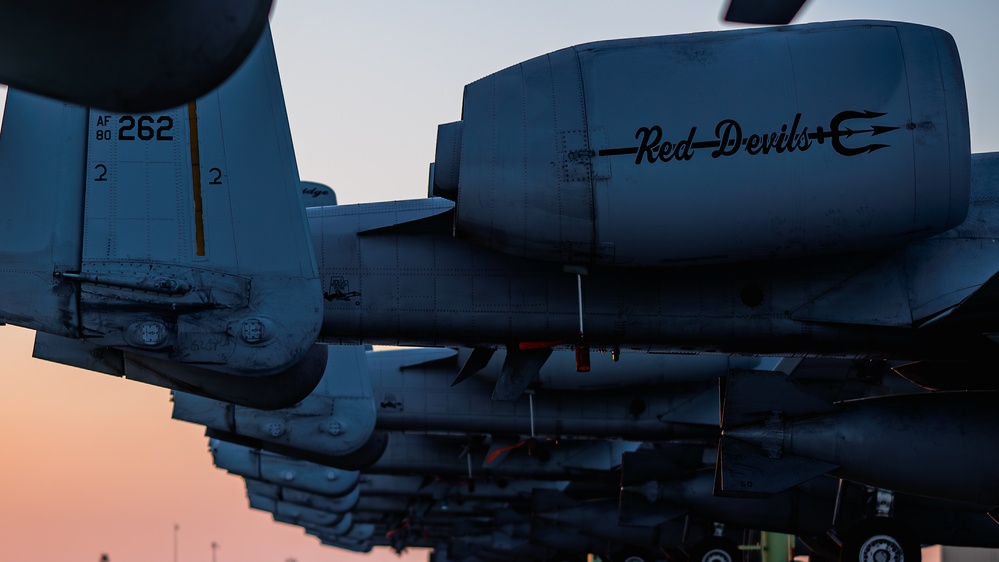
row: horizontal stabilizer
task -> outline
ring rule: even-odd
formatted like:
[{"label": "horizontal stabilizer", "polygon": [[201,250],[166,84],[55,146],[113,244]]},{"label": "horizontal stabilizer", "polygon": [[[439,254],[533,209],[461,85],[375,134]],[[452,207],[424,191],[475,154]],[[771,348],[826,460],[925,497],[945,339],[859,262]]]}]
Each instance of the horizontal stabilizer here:
[{"label": "horizontal stabilizer", "polygon": [[283,456],[215,439],[209,439],[209,446],[215,465],[219,468],[238,475],[294,487],[300,490],[312,492],[333,497],[340,497],[352,491],[357,485],[360,473],[356,471],[343,470],[313,463],[297,458]]},{"label": "horizontal stabilizer", "polygon": [[[331,526],[325,525],[321,526],[323,535],[325,537],[332,538],[341,537],[352,530],[353,526],[353,517],[349,512],[336,524]],[[302,522],[306,524],[299,524],[302,526],[319,528],[320,526],[315,524],[308,524],[308,522]]]},{"label": "horizontal stabilizer", "polygon": [[273,375],[253,377],[237,376],[94,344],[86,340],[66,338],[36,331],[33,357],[141,382],[253,408],[270,410],[292,406],[306,398],[321,380],[327,361],[327,351],[325,345],[313,345],[304,358],[290,368]]},{"label": "horizontal stabilizer", "polygon": [[337,456],[326,455],[238,434],[215,429],[209,428],[205,432],[208,437],[219,440],[294,458],[344,470],[362,470],[371,466],[381,458],[388,446],[388,433],[375,432],[367,442],[357,450],[349,454]]},{"label": "horizontal stabilizer", "polygon": [[328,359],[322,381],[310,395],[294,406],[271,411],[266,411],[213,401],[183,392],[174,392],[174,417],[213,428],[296,448],[308,449],[320,454],[338,457],[352,453],[366,444],[375,431],[376,410],[367,363],[367,356],[364,346],[327,346]]},{"label": "horizontal stabilizer", "polygon": [[322,544],[353,552],[362,553],[370,553],[373,549],[373,541],[366,539],[358,540],[335,536],[329,536],[307,528],[305,532],[318,536]]},{"label": "horizontal stabilizer", "polygon": [[374,235],[387,234],[396,235],[445,234],[449,236],[453,234],[454,206],[450,201],[437,198],[430,198],[421,200],[397,201],[387,204],[386,208],[391,208],[393,212],[382,214],[378,213],[379,208],[377,204],[364,206],[372,211],[365,222],[357,231],[358,235]]}]

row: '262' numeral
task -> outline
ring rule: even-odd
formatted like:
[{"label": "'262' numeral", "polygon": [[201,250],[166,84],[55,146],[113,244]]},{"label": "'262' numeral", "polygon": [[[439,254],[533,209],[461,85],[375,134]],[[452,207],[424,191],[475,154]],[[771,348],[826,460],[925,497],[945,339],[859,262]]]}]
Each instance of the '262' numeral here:
[{"label": "'262' numeral", "polygon": [[[154,120],[153,116],[143,115],[137,118],[128,114],[119,118],[120,127],[118,131],[118,140],[122,141],[143,140],[169,141],[173,139],[172,131],[173,123],[172,117],[164,115]],[[154,121],[157,126],[153,127]]]}]

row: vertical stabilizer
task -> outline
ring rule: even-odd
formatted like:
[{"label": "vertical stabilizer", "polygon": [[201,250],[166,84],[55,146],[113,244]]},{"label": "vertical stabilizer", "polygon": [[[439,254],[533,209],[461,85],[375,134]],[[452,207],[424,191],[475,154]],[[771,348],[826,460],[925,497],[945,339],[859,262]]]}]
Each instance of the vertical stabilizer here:
[{"label": "vertical stabilizer", "polygon": [[[271,38],[268,31],[241,69],[217,90],[190,104],[160,113],[122,114],[80,109],[12,92],[0,150],[0,180],[5,192],[39,188],[49,195],[47,201],[35,196],[1,211],[25,223],[5,252],[28,257],[37,280],[22,282],[27,303],[10,310],[8,294],[0,294],[0,308],[8,321],[60,335],[236,375],[267,375],[282,371],[302,359],[315,341],[321,322],[322,296],[300,193],[301,189]],[[39,150],[51,154],[52,167],[30,175],[18,158]],[[36,228],[31,224],[36,216],[46,220]],[[63,222],[52,239],[50,226]]]},{"label": "vertical stabilizer", "polygon": [[80,266],[80,239],[82,231],[83,180],[86,152],[86,109],[11,89],[7,93],[0,144],[0,195],[4,199],[0,209],[0,321],[65,336],[78,336],[79,319],[75,289],[71,284],[54,276],[53,272],[78,270]]}]

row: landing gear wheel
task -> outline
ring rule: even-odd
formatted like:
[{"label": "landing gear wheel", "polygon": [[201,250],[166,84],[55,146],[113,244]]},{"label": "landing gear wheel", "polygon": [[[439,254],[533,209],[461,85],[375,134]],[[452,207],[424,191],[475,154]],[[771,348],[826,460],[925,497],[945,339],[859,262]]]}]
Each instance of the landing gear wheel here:
[{"label": "landing gear wheel", "polygon": [[844,536],[840,560],[842,562],[921,562],[921,551],[919,545],[905,526],[891,519],[875,518],[862,521],[849,530]]},{"label": "landing gear wheel", "polygon": [[689,562],[741,562],[743,557],[735,541],[725,537],[707,537],[696,543],[691,549],[689,555]]}]

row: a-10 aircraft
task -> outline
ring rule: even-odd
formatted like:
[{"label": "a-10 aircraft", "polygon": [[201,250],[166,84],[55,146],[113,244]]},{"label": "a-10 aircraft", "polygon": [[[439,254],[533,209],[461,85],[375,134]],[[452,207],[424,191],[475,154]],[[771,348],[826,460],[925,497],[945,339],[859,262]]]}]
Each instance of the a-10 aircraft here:
[{"label": "a-10 aircraft", "polygon": [[[302,526],[326,544],[360,552],[379,546],[432,548],[431,560],[581,559],[588,551],[610,560],[689,559],[694,562],[740,560],[738,548],[756,530],[794,533],[812,556],[834,558],[841,548],[830,537],[841,540],[844,560],[919,559],[919,543],[999,547],[999,530],[979,497],[960,501],[925,497],[952,495],[935,489],[939,467],[929,462],[903,465],[883,484],[899,491],[912,481],[924,482],[912,495],[865,487],[863,474],[839,480],[800,466],[782,472],[804,476],[784,489],[752,498],[717,495],[715,469],[719,421],[717,377],[726,377],[729,397],[741,378],[774,377],[797,390],[766,397],[790,410],[847,400],[854,405],[930,394],[891,374],[887,365],[869,365],[841,359],[799,360],[670,355],[648,356],[625,365],[600,355],[595,363],[615,376],[581,385],[570,351],[556,352],[529,394],[514,402],[492,400],[491,393],[501,368],[499,357],[459,388],[450,387],[467,350],[407,349],[374,352],[355,346],[333,346],[324,380],[309,398],[289,410],[260,411],[175,391],[173,417],[207,426],[216,466],[245,478],[250,507],[272,512],[276,521]],[[991,472],[991,459],[984,459],[979,468],[964,468],[969,489]]]},{"label": "a-10 aircraft", "polygon": [[[718,512],[739,506],[751,514],[702,531],[707,537],[754,526],[781,501],[800,506],[803,493],[853,523],[862,518],[864,498],[850,486],[829,492],[827,473],[884,490],[871,496],[885,505],[872,521],[905,519],[907,492],[946,503],[912,507],[955,519],[999,506],[991,475],[948,460],[980,459],[991,424],[994,283],[999,257],[994,246],[996,158],[971,154],[963,77],[954,41],[939,29],[888,22],[836,23],[594,43],[556,51],[468,85],[460,121],[441,126],[428,199],[305,209],[269,35],[228,83],[194,103],[162,113],[120,114],[71,106],[11,90],[0,140],[0,182],[34,187],[11,193],[0,219],[0,320],[38,330],[36,356],[237,404],[213,407],[224,422],[241,407],[275,408],[306,404],[332,358],[324,344],[371,343],[467,347],[453,373],[456,402],[470,403],[463,389],[492,366],[491,392],[475,394],[521,404],[552,359],[571,349],[573,367],[601,379],[640,366],[644,352],[772,355],[793,359],[833,356],[882,372],[888,368],[929,389],[984,390],[978,393],[895,396],[836,404],[843,396],[816,398],[778,375],[734,373],[724,388],[718,463],[697,463],[715,476],[655,474],[628,484],[616,511],[607,509],[609,461],[589,469],[602,489],[539,501],[543,522],[527,524],[511,515],[504,556],[540,556],[534,545],[570,540],[558,529],[574,528],[572,546],[620,548],[636,542],[581,532],[578,515],[649,523],[649,515],[714,491],[726,507],[681,505],[707,525],[723,522]],[[536,434],[496,446],[468,438],[499,420],[487,417],[475,431],[436,421],[427,428],[456,435],[397,439],[417,443],[401,450],[442,459],[460,442],[456,455],[513,456],[535,447]],[[641,459],[647,443],[697,437],[716,424],[679,422],[663,434],[627,436],[589,426],[575,434],[597,440],[604,460],[619,458],[626,443]],[[568,458],[543,471],[510,461],[500,461],[519,480],[580,482]],[[939,442],[953,446],[917,476],[872,455],[937,455]],[[348,454],[356,464],[401,448],[374,432]],[[913,558],[911,542],[877,527],[878,548]],[[817,538],[830,524],[800,519],[775,529]],[[925,541],[991,545],[987,528],[969,538],[923,534]],[[344,424],[326,419],[312,431],[340,437]],[[364,546],[376,527],[364,527],[344,545]],[[280,437],[291,422],[276,420],[259,427]],[[332,465],[339,453],[310,451],[307,456]],[[892,425],[915,406],[919,424]],[[257,507],[276,500],[253,483]],[[872,427],[891,429],[880,443],[866,437]],[[637,541],[646,551],[668,544],[659,538]],[[419,471],[405,455],[392,471]],[[465,559],[483,535],[479,528],[465,546]],[[598,349],[621,363],[590,361]],[[592,449],[573,440],[557,451]],[[933,427],[933,442],[921,442],[922,427]],[[771,500],[726,497],[766,494]],[[227,436],[242,433],[233,418]],[[684,106],[682,117],[661,109]],[[724,87],[735,75],[743,87]]]},{"label": "a-10 aircraft", "polygon": [[[584,369],[588,350],[739,353],[899,358],[914,362],[900,370],[927,386],[988,387],[985,365],[993,350],[990,294],[998,257],[990,241],[994,159],[969,154],[967,111],[957,50],[946,32],[908,23],[852,22],[604,42],[557,51],[479,80],[466,88],[462,121],[440,127],[432,192],[425,200],[301,209],[297,172],[270,42],[266,38],[248,64],[217,92],[187,107],[157,115],[117,115],[74,108],[12,91],[0,150],[4,182],[37,186],[15,195],[5,209],[2,319],[81,344],[39,342],[42,356],[64,347],[56,361],[94,363],[94,349],[105,349],[107,367],[239,402],[239,385],[264,387],[278,378],[294,404],[317,382],[323,362],[315,342],[463,346],[477,349],[462,374],[467,377],[495,348],[506,348],[507,367],[501,380],[515,396],[555,347],[575,347]],[[743,77],[739,91],[721,86],[753,64],[748,54],[769,60],[767,70]],[[657,106],[688,106],[683,123],[663,122]],[[39,172],[32,157],[63,162]]]}]

